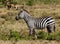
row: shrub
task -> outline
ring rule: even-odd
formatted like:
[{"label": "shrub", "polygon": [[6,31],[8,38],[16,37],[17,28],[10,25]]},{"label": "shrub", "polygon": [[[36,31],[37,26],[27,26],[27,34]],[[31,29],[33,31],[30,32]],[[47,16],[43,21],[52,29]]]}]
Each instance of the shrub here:
[{"label": "shrub", "polygon": [[60,31],[57,31],[55,34],[55,40],[60,41]]},{"label": "shrub", "polygon": [[55,34],[50,34],[47,36],[47,40],[55,40]]},{"label": "shrub", "polygon": [[49,40],[53,40],[60,41],[60,31],[57,31],[57,32],[49,34],[45,32],[39,32],[38,35],[38,39],[42,39]]},{"label": "shrub", "polygon": [[21,39],[20,33],[16,31],[10,31],[10,34],[9,38],[11,39],[15,39],[16,40]]},{"label": "shrub", "polygon": [[39,32],[37,37],[39,38],[37,39],[47,39],[48,34],[46,32],[40,31],[42,32]]}]

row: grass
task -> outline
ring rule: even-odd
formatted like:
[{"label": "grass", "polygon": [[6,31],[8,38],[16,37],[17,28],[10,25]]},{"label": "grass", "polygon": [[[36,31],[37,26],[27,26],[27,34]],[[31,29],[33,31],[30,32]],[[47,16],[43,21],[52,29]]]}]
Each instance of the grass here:
[{"label": "grass", "polygon": [[[14,44],[28,44],[29,43],[29,44],[49,44],[50,42],[51,44],[57,44],[58,43],[59,44],[60,41],[60,5],[59,5],[60,4],[60,0],[33,0],[33,1],[32,0],[19,0],[17,1],[17,0],[13,0],[13,4],[20,4],[21,5],[21,4],[24,4],[29,6],[25,6],[25,9],[30,12],[29,12],[33,17],[38,18],[43,16],[52,16],[55,19],[55,22],[56,22],[56,32],[53,33],[48,35],[48,33],[47,32],[45,32],[47,30],[41,31],[41,30],[36,30],[36,33],[37,33],[37,40],[34,40],[34,37],[31,37],[29,36],[29,29],[26,23],[25,23],[25,21],[21,19],[17,21],[15,20],[15,18],[18,13],[20,10],[15,10],[12,8],[10,10],[7,10],[7,8],[4,5],[2,5],[2,3],[0,3],[0,40],[2,40],[2,42],[0,41],[1,44],[5,43],[4,44],[7,44],[8,43],[9,44],[9,42],[6,41],[11,41],[11,43],[10,44],[12,43],[13,44],[14,43]],[[58,42],[56,43],[56,41]],[[20,40],[18,41],[18,40]],[[14,41],[16,41],[14,42]],[[4,41],[4,42],[3,42]],[[59,41],[59,42],[58,41]]]},{"label": "grass", "polygon": [[[24,36],[21,35],[21,32],[14,31],[10,30],[9,33],[4,31],[2,32],[0,32],[0,40],[17,40],[15,41],[20,40],[33,40],[33,38],[29,36],[28,35],[28,34]],[[37,35],[37,39],[40,40],[38,39],[42,40],[40,39],[45,40],[53,40],[60,41],[60,31],[55,32],[55,33],[47,35],[49,34],[46,32],[40,31]]]},{"label": "grass", "polygon": [[17,0],[19,1],[14,0],[12,1],[17,1],[15,2],[22,4],[20,3],[24,3],[27,4],[27,2],[29,6],[30,4],[30,6],[37,3],[38,4],[43,4],[41,3],[46,4],[60,4],[60,0],[32,0],[34,1],[30,0]]},{"label": "grass", "polygon": [[[3,10],[3,8],[2,8],[2,12],[1,13],[3,13],[3,11],[5,12],[7,12],[6,14],[0,14],[0,38],[1,40],[32,40],[33,38],[29,36],[29,30],[28,30],[29,28],[27,27],[27,25],[26,25],[25,21],[21,19],[17,21],[15,20],[16,15],[19,14],[17,13],[19,10],[16,12],[15,11],[12,11],[13,9],[8,11],[8,10],[6,10],[6,8]],[[33,7],[31,8],[28,5],[26,9],[29,11],[30,14],[34,17],[37,17],[38,18],[38,17],[42,17],[42,16],[51,16],[56,19],[56,25],[58,25],[58,26],[56,26],[56,30],[57,32],[55,32],[55,34],[50,34],[49,36],[48,33],[44,31],[39,31],[39,32],[37,31],[38,40],[41,40],[42,39],[42,40],[56,40],[56,41],[60,41],[60,31],[59,30],[60,29],[60,26],[59,25],[60,25],[60,8],[57,7],[56,8],[54,6],[48,5],[47,7],[46,5],[41,5],[41,7],[39,6],[40,8],[35,8]],[[54,7],[52,8],[52,7]],[[29,9],[28,9],[29,8]],[[54,9],[55,8],[55,9]],[[58,21],[57,21],[58,20]]]},{"label": "grass", "polygon": [[[50,5],[55,4],[60,4],[60,0],[17,0],[19,1],[15,0],[10,0],[11,3],[16,4],[24,4],[30,6],[37,4],[39,5],[42,4],[52,4]],[[0,4],[2,1],[0,0]]]}]

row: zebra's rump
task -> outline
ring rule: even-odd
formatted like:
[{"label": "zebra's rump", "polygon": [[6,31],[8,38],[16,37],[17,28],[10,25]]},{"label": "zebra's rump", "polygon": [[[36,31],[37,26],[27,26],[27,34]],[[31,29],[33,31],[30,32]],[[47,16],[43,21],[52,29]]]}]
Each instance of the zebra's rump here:
[{"label": "zebra's rump", "polygon": [[48,25],[54,24],[55,23],[53,18],[48,16],[40,18],[36,18],[35,20],[35,23],[34,24],[36,28],[38,28],[42,29],[46,27]]}]

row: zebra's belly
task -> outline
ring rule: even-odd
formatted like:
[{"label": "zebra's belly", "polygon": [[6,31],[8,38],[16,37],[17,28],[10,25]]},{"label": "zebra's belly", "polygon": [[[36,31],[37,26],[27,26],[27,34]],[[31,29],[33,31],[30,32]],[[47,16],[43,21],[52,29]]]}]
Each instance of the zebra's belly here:
[{"label": "zebra's belly", "polygon": [[36,27],[36,29],[43,29],[47,27],[45,27]]}]

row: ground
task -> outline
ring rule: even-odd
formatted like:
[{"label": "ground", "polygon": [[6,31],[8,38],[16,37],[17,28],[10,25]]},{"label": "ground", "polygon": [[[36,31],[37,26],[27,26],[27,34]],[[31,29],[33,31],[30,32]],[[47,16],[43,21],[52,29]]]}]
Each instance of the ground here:
[{"label": "ground", "polygon": [[[60,44],[60,42],[53,41],[41,40],[20,40],[16,42],[15,43],[16,44]],[[0,40],[0,43],[3,44],[15,44],[13,43],[15,42],[10,41],[6,41]]]}]

